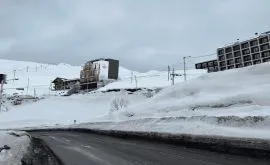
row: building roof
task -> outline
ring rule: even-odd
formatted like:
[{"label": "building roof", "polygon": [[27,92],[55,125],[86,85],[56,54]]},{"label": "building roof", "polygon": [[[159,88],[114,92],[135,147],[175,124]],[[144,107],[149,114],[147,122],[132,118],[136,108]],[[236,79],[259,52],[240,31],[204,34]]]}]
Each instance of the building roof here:
[{"label": "building roof", "polygon": [[108,58],[99,58],[94,60],[88,61],[92,63],[99,61],[119,61],[114,59]]},{"label": "building roof", "polygon": [[58,80],[60,80],[64,82],[75,81],[79,81],[80,79],[79,78],[73,79],[69,79],[57,77],[58,78],[56,78],[51,82],[54,83]]}]

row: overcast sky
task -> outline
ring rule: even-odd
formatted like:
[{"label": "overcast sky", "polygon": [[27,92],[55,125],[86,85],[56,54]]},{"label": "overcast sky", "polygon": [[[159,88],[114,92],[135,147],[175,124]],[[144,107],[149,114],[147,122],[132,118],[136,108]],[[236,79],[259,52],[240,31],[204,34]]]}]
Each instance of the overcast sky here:
[{"label": "overcast sky", "polygon": [[256,32],[270,31],[270,0],[0,0],[0,58],[51,63],[58,63],[62,62],[76,65],[80,65],[88,60],[100,57],[116,58],[120,60],[121,65],[133,70],[144,71],[152,69],[166,69],[167,64],[172,64],[180,66],[182,62],[182,57],[186,55],[199,56],[210,53],[216,52],[216,48],[237,39],[245,39],[250,37]]}]

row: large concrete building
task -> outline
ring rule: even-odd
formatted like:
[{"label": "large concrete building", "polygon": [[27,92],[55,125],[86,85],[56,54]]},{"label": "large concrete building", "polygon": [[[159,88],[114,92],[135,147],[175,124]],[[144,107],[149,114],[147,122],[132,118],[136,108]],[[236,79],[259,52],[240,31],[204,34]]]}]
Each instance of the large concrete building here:
[{"label": "large concrete building", "polygon": [[196,69],[208,69],[208,72],[215,71],[222,71],[230,69],[239,68],[262,63],[270,61],[270,31],[255,36],[250,39],[241,42],[239,41],[236,42],[217,49],[217,68],[219,69],[214,69],[214,70],[208,67],[204,62],[196,64]]}]

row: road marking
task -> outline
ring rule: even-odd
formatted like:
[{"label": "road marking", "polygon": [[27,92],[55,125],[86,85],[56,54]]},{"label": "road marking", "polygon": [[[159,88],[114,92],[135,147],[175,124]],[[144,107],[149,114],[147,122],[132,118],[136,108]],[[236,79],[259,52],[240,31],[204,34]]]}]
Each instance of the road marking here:
[{"label": "road marking", "polygon": [[69,147],[64,147],[70,150],[72,150],[79,153],[84,155],[88,158],[100,164],[109,165],[110,165],[112,164],[104,160],[104,158],[99,157],[91,153],[86,150],[80,149],[82,148],[75,147],[71,147],[67,146]]}]

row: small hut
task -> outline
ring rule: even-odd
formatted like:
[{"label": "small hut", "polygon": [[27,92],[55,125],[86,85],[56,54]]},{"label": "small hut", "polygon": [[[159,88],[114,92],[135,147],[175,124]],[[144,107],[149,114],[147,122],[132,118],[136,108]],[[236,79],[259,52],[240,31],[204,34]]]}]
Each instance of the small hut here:
[{"label": "small hut", "polygon": [[52,84],[54,84],[54,90],[63,90],[70,89],[78,83],[80,83],[80,79],[69,79],[57,77],[57,78],[52,81]]}]

